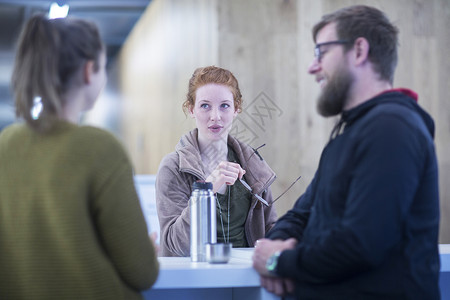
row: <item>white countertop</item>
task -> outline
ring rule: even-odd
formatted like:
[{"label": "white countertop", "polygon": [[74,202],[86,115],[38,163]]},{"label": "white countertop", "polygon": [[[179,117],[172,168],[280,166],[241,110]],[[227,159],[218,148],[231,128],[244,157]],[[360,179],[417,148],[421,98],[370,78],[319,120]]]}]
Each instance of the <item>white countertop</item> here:
[{"label": "white countertop", "polygon": [[440,244],[439,247],[440,256],[441,272],[450,272],[450,244]]},{"label": "white countertop", "polygon": [[[244,248],[238,249],[234,248],[229,262],[225,264],[211,264],[207,262],[191,262],[190,257],[159,257],[160,269],[165,271],[160,273],[153,289],[192,288],[207,288],[230,287],[255,287],[260,286],[260,281],[258,273],[253,268],[251,259],[253,252],[253,248]],[[441,272],[450,272],[450,244],[441,244],[439,246],[441,265]]]},{"label": "white countertop", "polygon": [[160,272],[159,276],[153,288],[154,289],[189,288],[209,288],[232,287],[256,287],[260,286],[260,281],[258,273],[253,269],[252,265],[251,256],[254,249],[233,249],[231,258],[229,262],[225,264],[211,264],[207,262],[191,262],[190,257],[159,257],[160,268],[165,272]]},{"label": "white countertop", "polygon": [[[260,281],[258,273],[252,268],[252,262],[253,248],[248,248],[234,249],[229,262],[225,264],[212,264],[205,262],[195,263],[190,261],[190,257],[159,257],[160,271],[157,281],[152,288],[143,293],[145,299],[162,299],[166,300],[191,299],[213,299],[217,300],[234,299],[253,299],[268,300],[281,299],[269,293],[264,289],[260,287]],[[450,290],[448,289],[450,277],[450,244],[441,244],[439,247],[441,267],[440,285],[443,298],[450,295]]]}]

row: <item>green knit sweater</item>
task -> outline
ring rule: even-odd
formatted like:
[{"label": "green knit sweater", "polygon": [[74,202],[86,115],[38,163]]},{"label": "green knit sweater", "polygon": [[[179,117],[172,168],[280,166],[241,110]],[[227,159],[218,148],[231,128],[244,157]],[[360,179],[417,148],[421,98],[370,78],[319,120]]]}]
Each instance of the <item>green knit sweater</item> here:
[{"label": "green knit sweater", "polygon": [[100,129],[60,122],[52,132],[40,135],[23,124],[15,124],[0,132],[0,299],[141,299],[140,291],[150,288],[157,278],[158,264],[153,247],[149,239],[145,222],[134,186],[131,164],[122,146],[112,135]]}]

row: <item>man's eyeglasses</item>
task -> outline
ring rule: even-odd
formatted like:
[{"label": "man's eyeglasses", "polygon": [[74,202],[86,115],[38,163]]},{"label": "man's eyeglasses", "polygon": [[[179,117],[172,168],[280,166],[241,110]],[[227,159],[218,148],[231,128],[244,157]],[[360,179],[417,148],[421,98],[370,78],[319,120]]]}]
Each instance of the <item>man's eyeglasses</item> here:
[{"label": "man's eyeglasses", "polygon": [[346,40],[336,40],[334,41],[330,41],[317,44],[316,45],[314,49],[314,55],[317,59],[320,62],[325,52],[320,48],[323,46],[339,44],[346,44],[350,42]]}]

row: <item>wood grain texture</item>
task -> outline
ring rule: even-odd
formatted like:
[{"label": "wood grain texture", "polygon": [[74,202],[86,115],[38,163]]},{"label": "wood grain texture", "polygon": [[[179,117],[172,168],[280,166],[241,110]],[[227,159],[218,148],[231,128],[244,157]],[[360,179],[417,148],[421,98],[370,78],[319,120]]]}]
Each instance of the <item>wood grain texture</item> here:
[{"label": "wood grain texture", "polygon": [[230,0],[222,1],[196,0],[153,0],[122,50],[121,81],[124,104],[122,134],[131,154],[137,173],[156,173],[161,158],[173,150],[181,135],[196,125],[180,111],[187,89],[188,79],[196,67],[214,64],[231,70],[238,78],[244,100],[244,109],[235,122],[232,133],[255,147],[265,143],[260,152],[279,176],[273,186],[273,196],[280,195],[300,174],[303,178],[276,203],[279,216],[287,211],[310,182],[317,167],[319,158],[336,118],[321,118],[316,111],[316,99],[320,91],[312,76],[306,71],[313,58],[312,28],[322,15],[348,5],[365,4],[381,8],[400,30],[399,62],[394,83],[395,87],[409,87],[419,93],[419,102],[434,118],[436,125],[436,149],[439,161],[440,178],[441,222],[440,243],[450,243],[450,106],[449,100],[450,54],[450,0],[383,0],[371,1],[341,0]]},{"label": "wood grain texture", "polygon": [[122,117],[122,135],[131,154],[137,173],[156,173],[160,161],[164,155],[172,151],[182,134],[195,126],[190,117],[183,114],[181,107],[187,91],[188,81],[195,68],[204,65],[217,64],[218,43],[217,38],[217,10],[215,1],[202,1],[188,0],[184,1],[168,0],[160,1],[154,0],[150,5],[128,39],[121,54],[121,85],[124,98],[124,109]]}]

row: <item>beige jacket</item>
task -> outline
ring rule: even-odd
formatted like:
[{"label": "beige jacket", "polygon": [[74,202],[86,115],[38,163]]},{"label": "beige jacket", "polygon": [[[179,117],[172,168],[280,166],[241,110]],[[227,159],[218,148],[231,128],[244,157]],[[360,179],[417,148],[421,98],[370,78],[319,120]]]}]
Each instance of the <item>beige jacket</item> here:
[{"label": "beige jacket", "polygon": [[[161,230],[160,237],[161,256],[190,256],[190,221],[189,200],[191,193],[191,186],[197,180],[205,180],[206,176],[202,167],[198,143],[198,131],[195,129],[182,137],[174,152],[164,157],[159,167],[156,180],[156,203]],[[245,179],[255,193],[263,197],[269,204],[273,201],[270,187],[277,176],[264,160],[249,146],[230,136],[227,142],[236,153],[243,169],[246,170]],[[245,233],[249,247],[254,245],[257,239],[263,238],[265,234],[274,224],[276,220],[275,209],[271,206],[265,206],[253,196],[252,201],[245,224]]]}]

